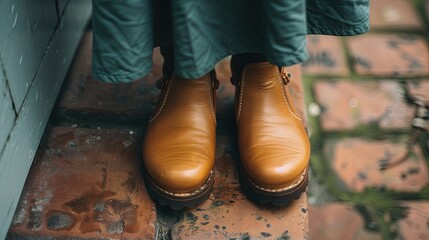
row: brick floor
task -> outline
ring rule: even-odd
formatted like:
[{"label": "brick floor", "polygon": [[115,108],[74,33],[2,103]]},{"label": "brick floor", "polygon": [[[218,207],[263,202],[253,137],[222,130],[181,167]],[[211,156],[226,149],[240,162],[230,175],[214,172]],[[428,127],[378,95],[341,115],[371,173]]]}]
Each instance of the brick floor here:
[{"label": "brick floor", "polygon": [[386,76],[416,76],[429,75],[429,51],[427,41],[418,35],[408,34],[366,34],[359,36],[351,37],[347,39],[348,47],[349,47],[355,71],[359,74],[365,75]]},{"label": "brick floor", "polygon": [[153,60],[154,66],[152,72],[142,79],[126,84],[113,84],[105,83],[95,80],[92,76],[91,70],[92,48],[92,32],[88,32],[84,37],[78,52],[70,69],[67,77],[63,86],[62,92],[58,100],[57,107],[60,117],[72,117],[80,119],[90,118],[107,120],[116,119],[123,121],[138,121],[149,118],[158,95],[160,91],[154,86],[155,81],[161,77],[162,59],[158,49],[155,50]]},{"label": "brick floor", "polygon": [[309,59],[303,63],[303,71],[304,75],[336,75],[343,76],[347,75],[349,71],[345,53],[341,38],[333,36],[313,35],[308,35],[307,38],[307,47],[309,55]]},{"label": "brick floor", "polygon": [[233,138],[226,136],[218,136],[216,158],[215,162],[216,166],[214,190],[208,201],[196,208],[187,211],[180,222],[173,226],[171,234],[173,239],[266,239],[307,239],[308,226],[307,197],[305,193],[301,195],[300,199],[292,202],[286,207],[262,206],[249,201],[241,191],[237,174],[234,163],[237,159],[237,154],[234,149]]},{"label": "brick floor", "polygon": [[405,103],[403,95],[403,90],[397,82],[384,80],[382,81],[319,81],[314,84],[314,89],[315,97],[322,110],[320,118],[322,129],[329,131],[350,130],[361,125],[376,124],[381,128],[390,129],[401,129],[410,127],[411,120],[414,115],[415,107]]},{"label": "brick floor", "polygon": [[421,30],[423,26],[418,14],[411,1],[405,0],[374,0],[370,2],[370,16],[371,28],[376,29],[394,29]]},{"label": "brick floor", "polygon": [[414,145],[410,154],[406,161],[385,170],[379,170],[379,161],[384,161],[389,160],[393,161],[400,158],[406,154],[407,148],[405,143],[395,143],[391,141],[372,140],[363,138],[347,138],[343,139],[328,140],[324,152],[330,161],[333,170],[341,181],[343,182],[350,191],[357,192],[361,192],[367,187],[387,188],[388,189],[403,192],[418,192],[429,183],[428,167],[426,161],[419,145]]},{"label": "brick floor", "polygon": [[339,240],[359,240],[363,239],[368,240],[381,240],[381,236],[377,233],[373,233],[364,229],[364,220],[359,213],[352,206],[341,203],[332,203],[317,207],[309,205],[309,218],[310,224],[309,239],[328,240],[338,239]]},{"label": "brick floor", "polygon": [[86,239],[99,239],[103,238],[124,239],[154,239],[156,215],[154,204],[147,195],[141,174],[141,164],[139,148],[141,141],[141,134],[130,130],[115,130],[103,129],[99,130],[57,127],[49,130],[39,148],[35,162],[28,177],[9,233],[11,238],[23,239],[27,237],[34,239],[69,239],[73,238]]},{"label": "brick floor", "polygon": [[399,228],[399,232],[402,237],[402,239],[407,240],[422,240],[429,239],[429,226],[428,222],[429,216],[429,201],[413,201],[411,202],[405,202],[404,205],[408,208],[407,215],[406,219],[401,219],[398,223]]}]

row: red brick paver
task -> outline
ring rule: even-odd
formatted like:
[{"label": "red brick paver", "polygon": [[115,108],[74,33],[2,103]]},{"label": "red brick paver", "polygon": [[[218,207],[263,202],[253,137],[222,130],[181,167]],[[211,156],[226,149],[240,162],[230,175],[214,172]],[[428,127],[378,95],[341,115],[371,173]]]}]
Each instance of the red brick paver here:
[{"label": "red brick paver", "polygon": [[172,228],[172,239],[229,239],[233,238],[242,239],[307,239],[308,226],[307,195],[303,193],[300,199],[292,202],[286,207],[261,206],[250,201],[241,193],[236,170],[233,162],[236,161],[236,153],[231,153],[233,147],[232,138],[224,136],[218,136],[216,160],[215,162],[216,166],[214,191],[206,202],[195,209],[192,209],[186,212],[182,220]]},{"label": "red brick paver", "polygon": [[55,239],[62,238],[66,239],[77,238],[84,239],[88,238],[97,239],[105,238],[114,239],[154,239],[156,214],[154,205],[147,195],[140,170],[141,166],[139,147],[141,140],[140,134],[127,130],[97,130],[59,127],[51,129],[40,147],[34,164],[29,175],[9,233],[12,236],[21,239],[31,236],[35,239]]},{"label": "red brick paver", "polygon": [[347,40],[354,66],[355,71],[359,74],[367,75],[386,76],[416,76],[429,75],[429,49],[426,40],[418,35],[408,34],[366,34],[361,36],[351,37]]},{"label": "red brick paver", "polygon": [[404,219],[402,219],[398,222],[400,234],[404,240],[424,240],[429,239],[429,226],[428,222],[429,216],[429,201],[414,201],[412,202],[407,202],[403,205],[408,208],[407,213],[407,217]]},{"label": "red brick paver", "polygon": [[341,240],[359,240],[363,239],[368,240],[381,240],[381,236],[376,233],[371,233],[364,229],[364,223],[363,219],[357,211],[351,206],[345,204],[335,203],[328,204],[319,207],[311,206],[309,208],[309,218],[310,224],[309,239],[326,240],[332,240],[336,239]]},{"label": "red brick paver", "polygon": [[347,81],[319,81],[315,83],[314,88],[316,99],[322,109],[321,120],[322,129],[331,131],[348,130],[364,124],[376,124],[382,128],[389,129],[408,128],[414,115],[414,106],[407,105],[403,98],[403,90],[397,82],[385,81],[361,81],[357,82]]},{"label": "red brick paver", "polygon": [[403,29],[412,30],[421,29],[423,25],[416,10],[413,5],[413,1],[403,0],[374,0],[370,2],[370,19],[371,27],[377,29]]},{"label": "red brick paver", "polygon": [[309,55],[309,59],[303,63],[303,71],[305,75],[336,75],[343,76],[347,75],[349,71],[345,55],[341,38],[333,36],[309,35],[307,38],[307,47]]},{"label": "red brick paver", "polygon": [[408,156],[406,161],[385,170],[379,170],[379,165],[380,161],[384,162],[389,160],[392,162],[403,157],[407,151],[406,143],[395,143],[390,141],[372,140],[361,138],[345,138],[347,139],[332,140],[328,142],[325,148],[325,154],[331,161],[332,168],[341,181],[346,185],[348,189],[354,192],[361,192],[367,187],[376,187],[380,188],[384,187],[388,189],[403,192],[417,192],[427,185],[429,181],[428,168],[421,149],[418,145],[413,146],[411,152]]}]

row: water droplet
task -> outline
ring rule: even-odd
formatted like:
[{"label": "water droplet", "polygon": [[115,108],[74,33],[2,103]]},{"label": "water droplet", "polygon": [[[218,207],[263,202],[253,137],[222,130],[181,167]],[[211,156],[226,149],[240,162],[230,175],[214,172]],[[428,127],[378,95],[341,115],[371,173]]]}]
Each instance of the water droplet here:
[{"label": "water droplet", "polygon": [[310,115],[314,117],[319,116],[321,112],[320,106],[316,103],[313,102],[308,105],[308,110]]},{"label": "water droplet", "polygon": [[358,99],[353,97],[349,99],[348,103],[349,107],[354,108],[358,107]]},{"label": "water droplet", "polygon": [[381,12],[383,12],[383,16],[387,22],[396,22],[400,20],[401,19],[401,15],[398,9],[396,9],[391,7],[387,7]]}]

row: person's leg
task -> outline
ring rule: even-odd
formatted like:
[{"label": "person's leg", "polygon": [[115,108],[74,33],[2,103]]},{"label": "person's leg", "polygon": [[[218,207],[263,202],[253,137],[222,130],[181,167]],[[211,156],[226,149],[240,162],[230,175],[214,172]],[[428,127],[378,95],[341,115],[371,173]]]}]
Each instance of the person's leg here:
[{"label": "person's leg", "polygon": [[116,1],[96,0],[92,0],[93,16],[92,20],[93,36],[92,63],[92,73],[94,78],[101,81],[109,83],[125,83],[137,80],[148,74],[152,67],[152,53],[154,42],[152,31],[153,20],[152,15],[152,11],[142,11],[142,9],[149,9],[151,6],[150,1],[140,0],[141,1],[131,0]]},{"label": "person's leg", "polygon": [[237,56],[233,56],[231,60],[232,82],[236,87],[236,118],[241,167],[240,168],[243,179],[243,187],[250,197],[263,203],[270,202],[277,205],[283,205],[294,199],[299,198],[300,194],[305,191],[308,181],[307,175],[310,151],[310,144],[304,127],[300,118],[296,113],[287,85],[290,80],[287,74],[280,71],[279,67],[266,61],[262,54],[242,54]]}]

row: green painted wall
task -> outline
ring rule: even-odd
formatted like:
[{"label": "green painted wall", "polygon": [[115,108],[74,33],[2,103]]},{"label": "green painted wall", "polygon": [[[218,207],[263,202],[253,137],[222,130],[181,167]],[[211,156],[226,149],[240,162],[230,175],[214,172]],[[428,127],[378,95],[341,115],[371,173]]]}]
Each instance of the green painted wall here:
[{"label": "green painted wall", "polygon": [[9,227],[26,178],[51,111],[74,54],[90,17],[91,13],[91,0],[35,0],[31,1],[17,0],[0,0],[0,59],[0,240],[5,237]]}]

